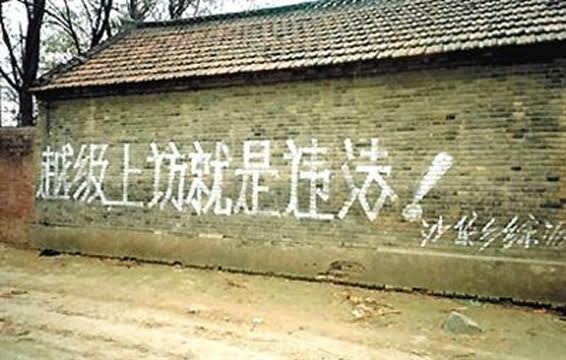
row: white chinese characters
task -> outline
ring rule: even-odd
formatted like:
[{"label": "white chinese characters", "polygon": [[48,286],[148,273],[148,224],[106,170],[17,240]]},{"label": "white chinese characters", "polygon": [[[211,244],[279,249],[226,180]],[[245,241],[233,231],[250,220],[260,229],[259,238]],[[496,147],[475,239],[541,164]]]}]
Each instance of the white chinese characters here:
[{"label": "white chinese characters", "polygon": [[[42,155],[42,171],[37,197],[42,199],[61,200],[75,200],[89,204],[98,199],[103,206],[143,207],[164,209],[171,208],[180,212],[189,212],[197,216],[211,214],[228,216],[235,214],[270,216],[293,216],[298,219],[307,219],[327,221],[346,218],[354,206],[359,206],[369,221],[375,221],[386,204],[399,200],[388,180],[393,170],[386,151],[378,138],[359,141],[357,148],[351,138],[344,139],[341,151],[333,155],[328,147],[320,145],[316,138],[305,141],[288,140],[278,148],[279,158],[275,167],[272,157],[275,146],[271,140],[247,140],[242,143],[241,161],[235,161],[227,144],[218,142],[209,145],[196,141],[185,147],[172,141],[162,145],[153,142],[148,145],[147,154],[132,162],[132,144],[121,144],[121,152],[115,146],[111,156],[109,144],[81,144],[77,152],[70,143],[57,148],[48,145]],[[425,189],[418,194],[413,202],[419,202],[450,166],[452,158],[441,152],[432,167],[439,167]],[[140,183],[140,179],[151,179],[151,195],[144,199],[133,198],[128,190]],[[120,157],[121,166],[113,169],[111,180],[113,195],[109,199],[110,188],[104,189],[111,158]],[[273,204],[281,204],[285,194],[287,205],[285,209],[273,208]],[[121,187],[116,189],[115,172],[121,173]],[[331,169],[332,163],[342,163],[338,172]],[[281,178],[289,180],[289,186],[281,186]],[[340,196],[341,190],[346,190],[346,197]],[[340,206],[334,212],[329,206]],[[342,177],[344,182],[336,182],[337,177]],[[138,190],[135,197],[141,196]]]}]

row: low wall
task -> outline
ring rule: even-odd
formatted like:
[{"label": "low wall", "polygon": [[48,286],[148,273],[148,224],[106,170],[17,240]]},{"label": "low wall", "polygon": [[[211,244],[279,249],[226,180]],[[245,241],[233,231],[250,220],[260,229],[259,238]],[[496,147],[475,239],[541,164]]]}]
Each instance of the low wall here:
[{"label": "low wall", "polygon": [[31,128],[0,128],[0,242],[9,243],[22,246],[29,244],[28,233],[28,227],[33,218],[34,210],[34,198],[35,178],[36,174],[33,154],[35,129]]},{"label": "low wall", "polygon": [[566,151],[566,58],[530,59],[528,52],[497,58],[487,54],[445,59],[361,66],[351,71],[330,69],[341,77],[329,78],[312,70],[317,79],[278,81],[268,84],[245,83],[234,86],[177,89],[155,88],[144,93],[47,99],[40,119],[42,170],[38,183],[37,217],[31,234],[34,246],[77,252],[228,267],[236,269],[338,279],[344,281],[394,285],[549,302],[566,303],[566,168],[564,158]]}]

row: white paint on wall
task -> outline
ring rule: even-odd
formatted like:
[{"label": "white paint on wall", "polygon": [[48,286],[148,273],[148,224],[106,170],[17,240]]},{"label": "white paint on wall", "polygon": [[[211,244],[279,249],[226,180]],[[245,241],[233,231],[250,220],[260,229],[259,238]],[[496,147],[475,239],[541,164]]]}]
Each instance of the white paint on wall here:
[{"label": "white paint on wall", "polygon": [[[236,170],[235,174],[242,177],[242,184],[239,197],[234,207],[234,213],[238,213],[242,210],[245,214],[252,215],[281,216],[277,210],[260,209],[259,200],[259,193],[269,193],[269,187],[264,185],[259,185],[265,176],[278,178],[278,171],[271,168],[271,142],[268,140],[250,140],[244,142],[243,149],[243,167]],[[251,208],[247,201],[248,193],[247,189],[251,182]]]},{"label": "white paint on wall", "polygon": [[56,177],[56,182],[54,192],[54,196],[58,198],[67,200],[71,198],[69,194],[71,185],[68,180],[69,172],[73,164],[73,158],[74,152],[73,148],[71,144],[67,143],[67,144],[63,146],[61,150],[56,157],[58,158],[57,165],[58,173]]},{"label": "white paint on wall", "polygon": [[122,181],[122,196],[121,200],[107,200],[103,201],[103,205],[110,206],[122,206],[139,207],[143,207],[144,205],[142,201],[130,201],[128,195],[129,181],[130,175],[141,174],[141,169],[138,169],[131,166],[130,161],[130,144],[123,144],[123,158]]},{"label": "white paint on wall", "polygon": [[543,237],[543,241],[546,246],[558,246],[566,242],[566,229],[563,228],[564,222],[560,221],[556,226],[548,222],[545,222],[545,231]]},{"label": "white paint on wall", "polygon": [[439,216],[438,220],[433,224],[429,224],[424,220],[422,220],[422,225],[424,229],[421,231],[422,239],[420,245],[421,247],[425,247],[430,243],[436,243],[451,227],[451,225],[445,225],[443,217]]},{"label": "white paint on wall", "polygon": [[[354,147],[350,138],[344,140],[345,149],[347,156],[347,161],[342,165],[341,169],[347,184],[350,190],[350,196],[341,209],[338,214],[339,219],[344,219],[355,201],[358,200],[367,217],[371,221],[376,220],[387,199],[389,199],[393,202],[397,201],[397,196],[391,187],[385,181],[384,176],[389,176],[391,173],[391,166],[383,165],[376,165],[377,161],[387,158],[388,152],[379,148],[379,139],[373,137],[371,140],[370,150],[361,150],[358,159],[365,159],[364,163],[356,165],[355,172],[361,174],[365,174],[365,179],[361,187],[357,187],[354,181],[354,177],[350,168],[352,162],[357,159],[354,152]],[[367,196],[369,189],[374,184],[380,188],[380,194],[372,206],[369,203]]]},{"label": "white paint on wall", "polygon": [[232,199],[223,197],[224,172],[229,167],[232,160],[228,147],[223,143],[217,141],[215,149],[215,158],[210,164],[213,170],[213,183],[211,189],[209,198],[207,203],[203,210],[203,213],[207,213],[211,207],[215,215],[230,215],[232,211]]},{"label": "white paint on wall", "polygon": [[[154,163],[154,169],[153,196],[147,206],[151,208],[159,204],[160,209],[164,209],[165,205],[170,201],[178,211],[183,211],[184,197],[184,188],[187,166],[186,162],[177,162],[185,160],[185,155],[182,155],[174,142],[169,142],[169,152],[161,151],[156,143],[152,142],[150,145],[152,155],[147,158],[147,162]],[[161,169],[164,162],[168,163],[168,176],[165,193],[161,189]],[[173,192],[176,192],[176,197],[173,199]]]},{"label": "white paint on wall", "polygon": [[480,247],[479,251],[483,251],[490,246],[499,238],[503,236],[504,238],[503,242],[505,243],[507,241],[512,237],[513,237],[516,230],[518,226],[519,220],[519,216],[514,216],[506,225],[504,228],[497,230],[499,231],[494,231],[492,235],[488,238],[487,238],[485,243]]},{"label": "white paint on wall", "polygon": [[[292,214],[297,218],[302,219],[332,220],[335,215],[328,213],[319,213],[317,201],[319,197],[322,201],[328,201],[330,192],[329,190],[330,184],[331,171],[324,168],[326,162],[318,157],[327,153],[327,148],[319,147],[317,139],[311,139],[309,147],[298,147],[293,140],[287,140],[287,144],[289,152],[285,154],[285,159],[289,160],[291,164],[291,183],[289,204],[285,213]],[[309,207],[307,212],[299,210],[298,195],[298,186],[300,180],[307,180],[309,187]]]},{"label": "white paint on wall", "polygon": [[421,220],[423,211],[422,207],[419,203],[432,189],[442,177],[451,167],[453,163],[453,157],[449,154],[445,152],[438,153],[433,160],[431,165],[422,179],[417,189],[412,202],[405,207],[402,214],[405,219],[411,222]]},{"label": "white paint on wall", "polygon": [[[317,139],[311,139],[308,146],[300,147],[292,140],[287,140],[288,152],[283,155],[290,163],[290,193],[286,213],[281,213],[275,209],[264,209],[260,204],[261,197],[269,194],[269,188],[263,181],[280,176],[278,171],[271,164],[272,144],[269,140],[250,140],[244,142],[242,165],[233,171],[241,180],[241,189],[236,203],[224,195],[224,180],[232,162],[228,146],[216,141],[214,153],[206,152],[198,141],[193,142],[193,150],[187,154],[182,153],[173,141],[162,151],[156,143],[149,144],[151,154],[145,160],[153,165],[153,183],[152,196],[146,206],[163,208],[170,202],[177,211],[185,211],[187,207],[200,215],[211,213],[225,216],[240,212],[249,215],[280,216],[290,214],[299,219],[332,220],[335,214],[320,212],[319,201],[328,201],[330,196],[330,182],[332,171],[327,168],[324,158],[328,151],[326,147],[319,147]],[[107,156],[109,144],[81,144],[77,152],[70,143],[59,147],[46,146],[41,155],[41,174],[36,195],[39,199],[56,200],[75,200],[89,204],[98,199],[103,206],[144,207],[144,201],[129,199],[131,177],[142,173],[142,169],[132,166],[130,158],[130,143],[123,145],[122,168],[122,195],[116,199],[109,199],[104,192],[104,183],[109,162]],[[532,215],[525,217],[514,216],[507,222],[500,224],[493,218],[480,225],[478,213],[472,212],[471,216],[463,215],[451,225],[441,216],[431,224],[422,219],[420,246],[426,246],[439,242],[441,238],[449,238],[457,245],[477,248],[480,252],[490,248],[508,249],[515,248],[529,249],[537,246],[558,247],[566,244],[566,231],[563,220],[557,224],[540,221]],[[379,147],[379,139],[372,138],[368,147],[357,149],[351,139],[344,140],[346,160],[342,165],[341,172],[349,189],[348,197],[338,212],[338,219],[344,219],[357,200],[369,220],[374,221],[387,200],[396,201],[397,195],[384,179],[392,173],[392,166],[378,164],[389,157],[387,151]],[[401,214],[411,222],[423,215],[419,203],[453,164],[453,158],[448,153],[438,153],[422,180],[411,202]],[[372,205],[367,197],[372,186],[381,191],[378,198]],[[299,192],[306,189],[308,205],[299,206]],[[188,170],[191,176],[187,193],[185,184]],[[363,177],[360,187],[355,183]]]},{"label": "white paint on wall", "polygon": [[36,193],[36,197],[45,199],[49,199],[51,195],[51,186],[52,180],[56,175],[54,169],[54,165],[52,165],[54,152],[52,150],[51,146],[46,146],[45,150],[41,153],[41,169],[40,184]]},{"label": "white paint on wall", "polygon": [[91,144],[87,145],[81,145],[77,159],[73,167],[76,173],[71,186],[77,186],[72,196],[74,199],[82,202],[91,203],[98,198],[103,202],[107,200],[103,191],[103,185],[107,167],[110,164],[106,158],[106,152],[108,148],[108,144]]},{"label": "white paint on wall", "polygon": [[489,244],[484,247],[485,244],[489,242],[491,243],[494,235],[498,232],[498,230],[494,225],[496,221],[493,217],[482,227],[481,231],[481,235],[478,241],[479,243],[484,244],[480,249],[481,252],[485,247],[489,246]]},{"label": "white paint on wall", "polygon": [[212,154],[204,151],[199,141],[195,141],[193,144],[194,151],[189,154],[189,158],[191,163],[191,173],[192,179],[189,191],[185,201],[185,203],[190,205],[198,215],[205,213],[207,202],[205,198],[210,199],[211,194],[211,190],[207,185],[205,180],[210,174],[210,165]]},{"label": "white paint on wall", "polygon": [[74,153],[73,147],[69,144],[65,144],[59,151],[53,151],[50,146],[46,147],[45,151],[42,152],[40,184],[36,193],[36,197],[46,199],[58,199],[67,200],[71,198],[69,194],[71,183],[68,181],[69,171],[73,164],[72,160]]},{"label": "white paint on wall", "polygon": [[87,154],[90,145],[83,144],[80,147],[74,163],[72,167],[75,174],[71,182],[71,188],[75,188],[72,194],[72,199],[79,200],[81,193],[77,191],[77,187],[82,181],[82,180],[88,176],[88,168],[89,158]]},{"label": "white paint on wall", "polygon": [[533,216],[529,214],[527,221],[522,223],[521,224],[517,223],[504,234],[503,244],[503,248],[506,249],[516,246],[523,247],[527,249],[534,245],[538,244],[538,240],[533,236],[539,231],[536,229],[537,221]]},{"label": "white paint on wall", "polygon": [[473,212],[472,216],[468,219],[467,215],[462,216],[460,220],[454,225],[454,229],[458,230],[456,239],[454,244],[465,246],[472,246],[474,245],[471,239],[476,233],[476,230],[474,230],[474,224],[478,217],[477,213]]},{"label": "white paint on wall", "polygon": [[[562,229],[563,221],[555,225],[547,221],[543,222],[535,218],[532,214],[522,217],[515,215],[508,221],[499,226],[493,217],[482,226],[478,224],[479,215],[474,211],[471,216],[464,215],[453,225],[444,224],[442,215],[435,224],[430,225],[422,219],[422,232],[421,247],[437,242],[442,236],[450,238],[454,237],[454,244],[462,246],[476,247],[480,253],[488,248],[507,249],[516,248],[529,249],[537,246],[556,247],[563,246],[566,242],[566,229]],[[456,231],[455,235],[449,233]]]}]

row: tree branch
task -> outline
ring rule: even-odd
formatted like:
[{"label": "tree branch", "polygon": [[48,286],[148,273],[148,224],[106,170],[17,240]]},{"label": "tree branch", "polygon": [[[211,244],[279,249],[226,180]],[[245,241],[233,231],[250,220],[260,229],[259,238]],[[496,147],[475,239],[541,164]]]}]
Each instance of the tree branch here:
[{"label": "tree branch", "polygon": [[73,25],[72,17],[70,8],[68,2],[68,0],[64,0],[65,14],[64,18],[66,19],[67,24],[66,28],[67,32],[70,36],[72,41],[73,41],[77,54],[82,55],[83,51],[81,45],[80,40],[76,31]]},{"label": "tree branch", "polygon": [[0,75],[8,84],[11,87],[16,91],[18,91],[20,90],[20,86],[12,79],[10,77],[8,73],[1,67],[0,68]]},{"label": "tree branch", "polygon": [[8,30],[6,26],[5,19],[3,11],[2,5],[0,2],[0,27],[2,34],[3,40],[8,52],[9,61],[12,68],[13,73],[21,78],[23,73],[21,68],[18,65],[17,59],[15,55],[15,51],[10,38]]}]

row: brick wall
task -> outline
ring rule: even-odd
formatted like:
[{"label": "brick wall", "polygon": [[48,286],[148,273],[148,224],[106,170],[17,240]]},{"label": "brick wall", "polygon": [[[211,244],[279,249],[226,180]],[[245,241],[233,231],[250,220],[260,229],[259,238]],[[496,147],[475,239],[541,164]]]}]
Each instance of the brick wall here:
[{"label": "brick wall", "polygon": [[15,243],[27,242],[24,224],[32,219],[33,214],[34,198],[35,172],[33,158],[34,128],[1,128],[0,133],[0,223],[2,224],[0,232],[0,241]]},{"label": "brick wall", "polygon": [[[482,64],[469,59],[440,61],[436,64],[417,61],[401,68],[394,63],[340,78],[243,85],[214,88],[46,101],[40,126],[44,146],[62,155],[64,144],[70,144],[74,155],[68,154],[68,191],[46,192],[37,205],[37,223],[64,228],[87,228],[167,234],[208,242],[222,241],[222,247],[271,246],[278,248],[351,249],[391,249],[548,260],[564,262],[566,208],[566,58],[557,58],[534,62],[494,61],[482,57]],[[237,202],[243,189],[243,142],[270,140],[269,171],[260,172],[262,189],[257,210],[252,205],[251,174],[246,191],[247,210],[229,216],[214,214],[214,206],[199,215],[195,206],[168,201],[149,207],[155,192],[155,170],[150,143],[155,143],[160,151],[171,154],[170,142],[175,143],[181,157],[195,151],[195,140],[214,158],[215,145],[221,141],[230,151],[231,160],[223,172],[222,196]],[[293,197],[293,177],[290,140],[298,147],[310,147],[313,137],[326,152],[318,157],[326,162],[314,172],[319,176],[313,190],[324,193],[322,170],[330,170],[327,201],[316,195],[316,215],[309,211],[311,192],[307,163],[308,150],[301,156],[296,190],[298,214],[286,212]],[[342,166],[350,168],[355,186],[360,190],[367,174],[356,165],[381,165],[379,182],[371,182],[366,196],[372,209],[380,194],[385,198],[378,215],[363,210],[358,196],[343,218],[338,217],[353,193]],[[101,181],[100,190],[109,201],[124,201],[124,144],[129,144],[129,167],[140,171],[128,173],[128,202],[142,202],[144,207],[102,204],[95,182]],[[177,171],[187,166],[182,198],[187,197],[195,175],[191,173],[191,160],[176,158]],[[163,159],[157,190],[166,194],[170,165]],[[410,219],[402,214],[414,202],[422,209],[422,217]],[[100,154],[101,147],[86,147],[80,157],[80,145],[109,145],[102,158],[89,158],[86,153]],[[174,172],[171,200],[177,198],[179,186],[178,172]],[[79,158],[94,166],[89,181],[87,166],[81,176]],[[109,163],[102,182],[98,172],[106,159]],[[370,146],[372,138],[379,139],[374,158]],[[353,158],[348,158],[347,140],[352,140]],[[213,183],[212,169],[204,182],[209,188]],[[210,255],[211,263],[225,261]],[[52,199],[68,195],[70,200]]]}]

